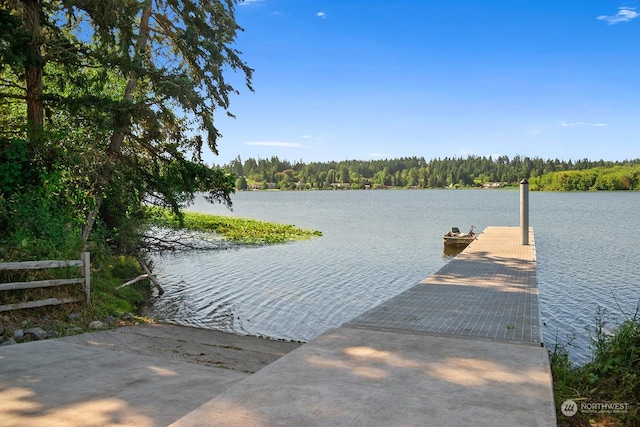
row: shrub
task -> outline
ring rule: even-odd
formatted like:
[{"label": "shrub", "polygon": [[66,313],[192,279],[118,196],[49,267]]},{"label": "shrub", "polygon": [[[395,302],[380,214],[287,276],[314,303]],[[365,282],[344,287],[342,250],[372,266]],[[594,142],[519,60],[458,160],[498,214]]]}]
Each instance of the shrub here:
[{"label": "shrub", "polygon": [[[556,344],[550,353],[550,361],[553,379],[555,401],[557,410],[558,424],[562,426],[590,426],[594,421],[602,425],[640,426],[640,411],[638,399],[640,395],[640,319],[638,313],[619,324],[611,333],[607,333],[607,325],[611,320],[604,309],[599,308],[596,313],[595,325],[590,331],[592,356],[590,361],[583,365],[576,365],[570,360],[567,348],[570,344]],[[563,415],[560,410],[560,404],[569,398],[577,402],[596,402],[629,403],[628,410],[616,414],[596,413],[586,414],[579,412],[570,418]]]}]

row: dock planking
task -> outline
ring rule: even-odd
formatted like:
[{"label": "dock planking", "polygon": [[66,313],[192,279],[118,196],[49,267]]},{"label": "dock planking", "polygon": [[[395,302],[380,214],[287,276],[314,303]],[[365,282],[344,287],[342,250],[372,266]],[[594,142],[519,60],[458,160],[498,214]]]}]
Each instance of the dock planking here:
[{"label": "dock planking", "polygon": [[487,339],[514,341],[523,344],[542,345],[538,292],[536,276],[536,261],[533,231],[530,230],[529,245],[519,245],[520,229],[513,227],[489,227],[462,252],[437,272],[420,283],[350,321],[346,326],[404,330],[418,332]]}]

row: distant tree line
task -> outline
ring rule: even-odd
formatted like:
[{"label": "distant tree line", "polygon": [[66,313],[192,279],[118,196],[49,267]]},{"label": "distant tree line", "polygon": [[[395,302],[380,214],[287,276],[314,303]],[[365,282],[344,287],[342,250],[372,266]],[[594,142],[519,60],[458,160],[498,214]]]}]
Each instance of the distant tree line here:
[{"label": "distant tree line", "polygon": [[241,190],[276,188],[284,190],[303,189],[337,189],[428,188],[475,187],[492,184],[492,186],[515,186],[524,178],[528,179],[532,190],[607,190],[640,189],[640,159],[620,161],[591,161],[586,159],[570,161],[523,157],[517,154],[512,158],[501,156],[495,158],[474,156],[426,160],[422,157],[406,157],[395,159],[373,160],[354,160],[306,163],[299,161],[292,163],[274,156],[269,159],[249,158],[243,162],[239,156],[224,167],[236,176],[236,188]]}]

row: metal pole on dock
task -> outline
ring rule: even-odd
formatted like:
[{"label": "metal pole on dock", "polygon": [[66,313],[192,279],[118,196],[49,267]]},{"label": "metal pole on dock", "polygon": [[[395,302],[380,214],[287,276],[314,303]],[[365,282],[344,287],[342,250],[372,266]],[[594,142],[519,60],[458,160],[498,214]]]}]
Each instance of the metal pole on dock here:
[{"label": "metal pole on dock", "polygon": [[529,194],[528,196],[529,191],[528,187],[529,187],[527,179],[523,179],[520,183],[520,217],[521,239],[521,245],[529,245]]}]

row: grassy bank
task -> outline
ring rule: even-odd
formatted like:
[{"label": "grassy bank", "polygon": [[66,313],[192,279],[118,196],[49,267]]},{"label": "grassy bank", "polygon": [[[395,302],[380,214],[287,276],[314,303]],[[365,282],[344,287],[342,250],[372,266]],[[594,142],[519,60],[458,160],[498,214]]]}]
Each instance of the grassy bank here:
[{"label": "grassy bank", "polygon": [[161,227],[178,228],[194,231],[208,233],[214,232],[227,239],[237,243],[246,244],[269,244],[300,240],[306,240],[323,234],[319,231],[315,231],[299,228],[293,225],[267,222],[251,219],[187,212],[183,214],[182,220],[167,210],[157,212],[154,225]]},{"label": "grassy bank", "polygon": [[[577,365],[570,360],[567,349],[570,344],[556,344],[550,354],[550,358],[554,387],[554,393],[559,426],[640,426],[640,320],[637,315],[621,323],[610,333],[606,333],[610,320],[604,310],[599,310],[596,315],[596,326],[590,330],[592,342],[591,348],[592,354],[588,363]],[[568,399],[576,403],[577,414],[570,416],[562,412],[562,406]]]}]

